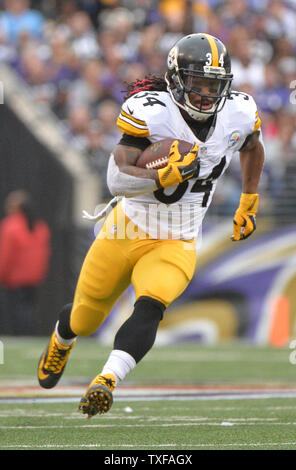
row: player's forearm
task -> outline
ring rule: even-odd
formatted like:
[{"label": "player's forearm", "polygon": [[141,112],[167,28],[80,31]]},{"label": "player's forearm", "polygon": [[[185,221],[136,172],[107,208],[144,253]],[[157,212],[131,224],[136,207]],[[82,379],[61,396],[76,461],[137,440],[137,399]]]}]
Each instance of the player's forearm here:
[{"label": "player's forearm", "polygon": [[[114,155],[112,154],[109,160],[107,175],[107,183],[110,191],[113,196],[119,196],[132,197],[153,192],[159,188],[154,178],[150,177],[152,172],[158,172],[155,170],[148,170],[142,169],[142,172],[137,173],[132,165],[119,166],[115,161]],[[136,168],[136,170],[141,170],[140,168]]]},{"label": "player's forearm", "polygon": [[160,188],[159,181],[158,172],[157,170],[149,169],[138,168],[138,167],[130,165],[123,165],[125,166],[120,166],[119,168],[121,172],[134,177],[139,178],[147,178],[153,180]]},{"label": "player's forearm", "polygon": [[264,160],[264,148],[259,140],[254,147],[249,150],[246,150],[240,153],[241,168],[242,174],[242,193],[248,193],[253,194],[258,192],[258,187],[262,171]]},{"label": "player's forearm", "polygon": [[160,187],[158,175],[158,170],[140,168],[135,165],[142,152],[143,151],[137,148],[119,145],[114,149],[114,160],[118,167],[121,172],[126,174],[132,176],[139,178],[147,178],[152,180],[156,182],[157,187]]}]

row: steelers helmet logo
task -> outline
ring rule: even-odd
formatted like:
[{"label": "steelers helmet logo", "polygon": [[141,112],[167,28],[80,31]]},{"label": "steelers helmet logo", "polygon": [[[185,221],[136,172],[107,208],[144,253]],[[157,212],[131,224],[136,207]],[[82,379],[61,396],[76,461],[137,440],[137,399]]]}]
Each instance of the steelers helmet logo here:
[{"label": "steelers helmet logo", "polygon": [[169,53],[168,56],[167,64],[169,69],[172,70],[173,68],[178,66],[177,57],[178,59],[178,46],[177,48],[176,46],[172,48]]}]

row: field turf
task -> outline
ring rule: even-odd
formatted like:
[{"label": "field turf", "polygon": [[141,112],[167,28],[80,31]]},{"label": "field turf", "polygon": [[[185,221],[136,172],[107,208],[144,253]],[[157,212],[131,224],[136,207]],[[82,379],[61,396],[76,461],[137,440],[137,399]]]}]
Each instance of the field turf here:
[{"label": "field turf", "polygon": [[1,338],[4,346],[4,364],[0,365],[0,450],[122,450],[127,451],[144,450],[163,451],[216,450],[271,450],[296,449],[296,366],[289,361],[291,350],[253,347],[242,344],[223,345],[219,346],[179,345],[172,347],[155,347],[118,388],[114,396],[114,404],[106,415],[96,416],[89,420],[76,411],[80,397],[91,379],[100,369],[108,355],[109,348],[101,347],[95,339],[80,339],[75,347],[61,383],[50,392],[39,388],[36,378],[36,369],[39,356],[48,339],[39,338],[8,338]]}]

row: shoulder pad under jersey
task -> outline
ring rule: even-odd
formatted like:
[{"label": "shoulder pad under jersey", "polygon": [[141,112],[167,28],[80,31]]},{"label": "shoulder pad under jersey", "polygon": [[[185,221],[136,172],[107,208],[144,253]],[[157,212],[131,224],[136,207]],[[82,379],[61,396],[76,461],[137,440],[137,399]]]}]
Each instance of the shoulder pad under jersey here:
[{"label": "shoulder pad under jersey", "polygon": [[259,129],[261,125],[261,121],[258,113],[257,106],[253,97],[249,94],[235,91],[233,91],[228,101],[228,106],[230,110],[231,119],[235,121],[237,125],[242,126],[246,135],[250,134]]},{"label": "shoulder pad under jersey", "polygon": [[162,123],[166,121],[167,104],[167,100],[170,99],[168,92],[154,92],[142,91],[130,97],[123,103],[120,114],[117,120],[117,125],[121,131],[126,134],[138,137],[150,137],[154,132],[154,128]]}]

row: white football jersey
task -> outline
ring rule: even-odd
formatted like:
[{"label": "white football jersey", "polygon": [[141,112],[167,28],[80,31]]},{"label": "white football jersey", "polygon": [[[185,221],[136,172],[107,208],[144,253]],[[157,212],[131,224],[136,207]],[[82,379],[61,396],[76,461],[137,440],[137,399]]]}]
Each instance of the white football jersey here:
[{"label": "white football jersey", "polygon": [[259,128],[261,123],[254,100],[251,96],[244,93],[232,92],[231,99],[227,99],[223,108],[217,115],[216,125],[212,134],[205,142],[199,141],[182,116],[179,108],[172,100],[168,92],[144,91],[132,96],[124,102],[117,124],[121,131],[126,134],[138,137],[146,137],[153,143],[166,138],[172,138],[194,143],[199,142],[200,172],[198,178],[193,178],[177,185],[139,196],[128,198],[124,197],[122,206],[125,213],[144,233],[148,233],[152,238],[189,240],[197,237],[204,216],[211,202],[217,181],[227,168],[233,155],[243,144],[247,136]]}]

